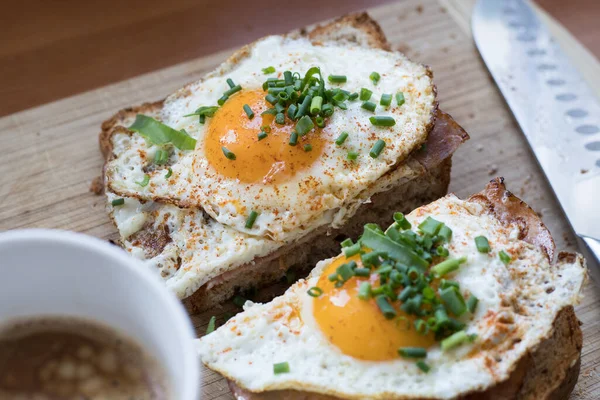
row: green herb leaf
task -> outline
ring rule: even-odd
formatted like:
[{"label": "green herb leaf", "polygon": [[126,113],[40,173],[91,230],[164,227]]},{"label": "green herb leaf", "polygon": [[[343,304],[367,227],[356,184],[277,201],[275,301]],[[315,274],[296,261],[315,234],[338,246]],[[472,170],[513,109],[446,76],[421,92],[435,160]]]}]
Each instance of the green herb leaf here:
[{"label": "green herb leaf", "polygon": [[171,143],[180,150],[194,150],[196,145],[196,140],[183,131],[178,131],[150,117],[144,115],[138,114],[133,124],[128,129],[137,132],[154,144],[161,145],[159,144]]}]

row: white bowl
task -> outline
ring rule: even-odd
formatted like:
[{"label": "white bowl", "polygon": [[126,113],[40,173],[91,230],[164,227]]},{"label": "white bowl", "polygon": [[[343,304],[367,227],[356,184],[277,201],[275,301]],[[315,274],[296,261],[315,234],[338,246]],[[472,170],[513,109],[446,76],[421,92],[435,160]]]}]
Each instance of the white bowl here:
[{"label": "white bowl", "polygon": [[161,363],[169,377],[176,400],[196,400],[199,395],[200,378],[198,360],[193,346],[194,332],[185,310],[177,298],[166,289],[162,281],[143,264],[119,248],[101,240],[77,233],[51,230],[19,230],[0,233],[0,323],[25,317],[60,315],[86,318],[100,322],[112,327],[137,341]]}]

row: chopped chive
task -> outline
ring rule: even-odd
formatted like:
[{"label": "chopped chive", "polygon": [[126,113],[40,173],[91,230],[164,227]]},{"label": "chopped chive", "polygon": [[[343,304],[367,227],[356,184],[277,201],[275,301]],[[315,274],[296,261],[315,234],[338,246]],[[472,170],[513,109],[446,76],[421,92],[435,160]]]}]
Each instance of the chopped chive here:
[{"label": "chopped chive", "polygon": [[308,289],[307,293],[312,297],[318,297],[322,295],[323,294],[323,290],[320,288],[315,286]]},{"label": "chopped chive", "polygon": [[341,246],[342,248],[352,246],[354,244],[352,240],[353,239],[348,238],[341,242]]},{"label": "chopped chive", "polygon": [[433,218],[429,216],[417,226],[421,232],[434,236],[437,235],[439,231],[444,224],[442,222],[438,221]]},{"label": "chopped chive", "polygon": [[296,146],[298,141],[298,138],[299,136],[297,132],[293,131],[290,136],[290,138],[288,144],[291,146]]},{"label": "chopped chive", "polygon": [[384,315],[386,319],[393,319],[397,314],[396,310],[395,310],[389,302],[386,296],[384,295],[378,295],[376,298],[376,302],[379,308],[382,312]]},{"label": "chopped chive", "polygon": [[327,117],[328,117],[332,115],[334,111],[333,106],[330,104],[324,104],[322,107],[321,112],[322,116]]},{"label": "chopped chive", "polygon": [[478,236],[474,239],[478,251],[481,253],[489,253],[490,249],[489,243],[487,238],[484,236]]},{"label": "chopped chive", "polygon": [[442,279],[441,282],[440,286],[442,289],[446,289],[448,287],[455,287],[459,290],[460,286],[458,282],[450,280]]},{"label": "chopped chive", "polygon": [[279,94],[280,93],[284,91],[285,89],[281,87],[270,87],[268,90],[268,94],[275,95],[273,96],[278,96]]},{"label": "chopped chive", "polygon": [[323,117],[317,116],[315,119],[315,124],[320,128],[326,127],[325,126],[325,122]]},{"label": "chopped chive", "polygon": [[347,154],[347,159],[351,161],[353,161],[357,159],[359,154],[358,152],[349,151]]},{"label": "chopped chive", "polygon": [[262,131],[258,134],[258,139],[259,141],[266,138],[268,136],[266,132]]},{"label": "chopped chive", "polygon": [[211,333],[215,330],[216,320],[216,316],[211,316],[206,330],[206,334],[210,334]]},{"label": "chopped chive", "polygon": [[277,113],[282,113],[282,115],[285,109],[285,106],[279,102],[275,104],[275,109]]},{"label": "chopped chive", "polygon": [[309,152],[312,151],[312,145],[310,144],[305,144],[303,147],[303,148],[305,152]]},{"label": "chopped chive", "polygon": [[352,261],[347,263],[343,264],[336,269],[337,274],[341,277],[343,281],[346,281],[355,275],[352,266],[356,266],[356,263]]},{"label": "chopped chive", "polygon": [[250,107],[246,104],[244,104],[243,107],[244,110],[249,119],[253,119],[254,117],[254,113]]},{"label": "chopped chive", "polygon": [[222,96],[222,97],[218,99],[217,103],[221,106],[228,100],[229,96],[225,95]]},{"label": "chopped chive", "polygon": [[503,250],[502,249],[499,253],[499,257],[502,262],[506,265],[507,265],[510,263],[511,259],[510,255],[508,254]]},{"label": "chopped chive", "polygon": [[265,74],[270,74],[275,72],[276,71],[274,67],[272,66],[268,66],[270,67],[263,68],[262,71]]},{"label": "chopped chive", "polygon": [[281,103],[285,104],[289,99],[290,95],[287,92],[283,91],[278,94],[278,101],[281,105]]},{"label": "chopped chive", "polygon": [[398,106],[402,106],[405,102],[405,98],[403,92],[399,92],[396,94],[396,98]]},{"label": "chopped chive", "polygon": [[275,123],[281,125],[285,124],[285,115],[282,113],[280,112],[276,114]]},{"label": "chopped chive", "polygon": [[148,185],[150,180],[150,176],[147,174],[145,174],[143,180],[140,182],[136,182],[139,186],[144,187]]},{"label": "chopped chive", "polygon": [[342,132],[335,141],[335,144],[339,146],[340,146],[345,142],[349,135],[347,132]]},{"label": "chopped chive", "polygon": [[125,202],[124,198],[120,198],[112,200],[111,204],[113,207],[118,206],[120,206],[124,204]]},{"label": "chopped chive", "polygon": [[294,104],[290,104],[287,110],[287,115],[290,120],[294,120],[296,112],[297,112],[297,106]]},{"label": "chopped chive", "polygon": [[224,92],[224,96],[230,96],[233,94],[238,92],[242,90],[242,87],[239,85],[234,85],[236,86],[232,87],[231,88]]},{"label": "chopped chive", "polygon": [[312,100],[312,96],[310,95],[306,95],[297,112],[295,117],[297,119],[305,115],[309,110]]},{"label": "chopped chive", "polygon": [[392,100],[392,95],[390,94],[382,94],[381,97],[380,101],[380,105],[388,107],[391,104]]},{"label": "chopped chive", "polygon": [[310,113],[314,115],[319,113],[321,110],[323,99],[321,96],[316,96],[312,99],[310,109]]},{"label": "chopped chive", "polygon": [[370,299],[371,295],[371,284],[368,282],[362,282],[359,287],[358,295],[359,299],[363,300],[367,300]]},{"label": "chopped chive", "polygon": [[385,116],[373,116],[369,118],[369,119],[372,125],[377,126],[383,126],[387,127],[394,126],[395,124],[395,120],[393,117]]},{"label": "chopped chive", "polygon": [[372,91],[368,89],[364,88],[361,88],[359,99],[362,101],[369,101],[372,95]]},{"label": "chopped chive", "polygon": [[298,121],[295,128],[297,133],[300,137],[305,135],[314,128],[314,124],[310,117],[306,115],[303,115]]},{"label": "chopped chive", "polygon": [[293,85],[294,81],[291,71],[284,71],[284,82],[286,86]]},{"label": "chopped chive", "polygon": [[393,218],[394,220],[398,225],[401,229],[410,229],[412,225],[411,224],[406,218],[403,213],[399,212],[397,212],[393,214]]},{"label": "chopped chive", "polygon": [[155,154],[154,161],[155,164],[160,165],[164,165],[168,160],[169,156],[168,151],[163,149],[159,149]]},{"label": "chopped chive", "polygon": [[263,115],[275,115],[277,114],[277,110],[274,108],[270,108],[261,113],[261,117]]},{"label": "chopped chive", "polygon": [[384,148],[386,144],[384,140],[378,139],[372,147],[369,153],[370,157],[375,158],[376,158],[380,155]]},{"label": "chopped chive", "polygon": [[450,242],[450,241],[452,237],[452,231],[448,226],[444,225],[439,229],[439,230],[437,234],[439,238],[440,236],[446,243]]},{"label": "chopped chive", "polygon": [[238,307],[243,308],[244,304],[246,303],[246,299],[244,297],[237,295],[236,295],[233,300],[234,305],[235,305]]},{"label": "chopped chive", "polygon": [[265,96],[265,100],[271,104],[274,105],[278,102],[278,98],[275,96],[271,94],[267,94],[267,96]]},{"label": "chopped chive", "polygon": [[425,361],[421,360],[420,360],[416,362],[416,366],[422,371],[425,373],[427,373],[430,371],[430,367]]},{"label": "chopped chive", "polygon": [[290,373],[290,368],[288,362],[283,362],[281,363],[277,363],[273,365],[273,370],[274,374]]},{"label": "chopped chive", "polygon": [[329,75],[328,77],[328,81],[332,83],[343,83],[347,82],[347,77],[344,75]]},{"label": "chopped chive", "polygon": [[225,147],[223,145],[222,149],[223,153],[227,159],[234,160],[236,160],[236,155],[232,152],[230,151]]},{"label": "chopped chive", "polygon": [[381,76],[380,75],[380,74],[374,71],[374,72],[371,73],[370,76],[369,76],[373,83],[373,84],[377,84],[379,81]]},{"label": "chopped chive", "polygon": [[421,319],[417,319],[414,323],[416,332],[422,335],[427,335],[429,332],[429,327],[425,321]]},{"label": "chopped chive", "polygon": [[372,252],[364,254],[361,255],[361,260],[362,264],[366,267],[377,266],[379,266],[381,263],[380,259],[381,253],[376,251],[372,251]]},{"label": "chopped chive", "polygon": [[349,94],[348,100],[352,101],[356,100],[359,96],[360,95],[356,92]]},{"label": "chopped chive", "polygon": [[346,247],[343,249],[344,255],[348,258],[360,253],[361,249],[361,245],[360,243],[356,243],[351,246]]},{"label": "chopped chive", "polygon": [[370,275],[370,269],[368,268],[358,268],[354,270],[356,276],[365,277],[369,277]]},{"label": "chopped chive", "polygon": [[440,292],[440,296],[446,306],[451,313],[457,316],[460,316],[466,312],[467,308],[466,304],[463,297],[458,290],[454,287],[448,287]]},{"label": "chopped chive", "polygon": [[172,175],[172,170],[173,169],[169,168],[167,173],[165,174],[164,178],[167,179],[171,177]]},{"label": "chopped chive", "polygon": [[248,229],[252,229],[253,226],[259,214],[255,211],[253,209],[247,218],[245,225],[245,228]]},{"label": "chopped chive", "polygon": [[440,277],[445,275],[458,269],[461,263],[466,262],[466,257],[462,257],[460,258],[447,259],[432,267],[430,271],[436,276]]},{"label": "chopped chive", "polygon": [[229,87],[232,88],[236,86],[232,79],[230,78],[228,78],[227,81],[226,81]]},{"label": "chopped chive", "polygon": [[362,103],[361,108],[365,109],[369,111],[374,112],[376,108],[376,104],[372,102],[368,101]]},{"label": "chopped chive", "polygon": [[398,354],[403,357],[408,358],[424,358],[427,356],[427,352],[425,348],[417,347],[403,347],[398,349]]},{"label": "chopped chive", "polygon": [[479,301],[477,297],[472,294],[469,297],[466,302],[467,308],[471,314],[473,314],[477,306],[478,302]]},{"label": "chopped chive", "polygon": [[449,252],[447,248],[440,246],[439,245],[436,249],[436,254],[441,257],[447,257],[449,254]]},{"label": "chopped chive", "polygon": [[469,337],[463,329],[453,334],[446,339],[442,340],[441,345],[442,350],[445,351],[452,349],[459,346],[468,341],[469,341]]},{"label": "chopped chive", "polygon": [[333,273],[329,275],[328,276],[328,280],[332,282],[334,282],[338,280],[338,275],[337,273]]}]

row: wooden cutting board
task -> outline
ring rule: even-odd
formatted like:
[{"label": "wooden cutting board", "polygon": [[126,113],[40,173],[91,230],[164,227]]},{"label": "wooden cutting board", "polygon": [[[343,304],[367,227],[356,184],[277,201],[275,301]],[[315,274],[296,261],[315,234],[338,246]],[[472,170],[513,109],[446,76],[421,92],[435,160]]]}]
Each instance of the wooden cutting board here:
[{"label": "wooden cutting board", "polygon": [[[127,106],[160,99],[184,84],[197,79],[223,61],[234,50],[228,50],[9,116],[0,119],[0,141],[2,148],[0,159],[0,230],[38,227],[74,230],[107,239],[115,237],[115,230],[104,211],[105,199],[89,192],[90,182],[100,174],[102,162],[97,143],[100,124],[118,110]],[[412,59],[430,65],[434,71],[441,108],[450,113],[471,134],[471,140],[461,147],[454,157],[451,190],[462,197],[481,190],[493,176],[504,176],[509,189],[526,201],[540,213],[553,234],[559,249],[574,250],[574,238],[528,146],[479,57],[472,40],[469,23],[473,0],[407,0],[370,10],[371,15],[380,23],[394,49],[404,52]],[[590,283],[577,313],[583,323],[584,343],[581,376],[571,399],[600,399],[600,371],[596,370],[600,362],[600,295]],[[597,61],[561,27],[547,16],[541,15],[551,27],[555,35],[600,93],[600,67]],[[202,387],[204,399],[231,399],[224,378],[204,369]],[[236,310],[235,306],[227,305],[222,308],[191,317],[201,336],[211,315],[217,315],[220,323],[224,313]],[[259,294],[259,299],[269,295],[274,289]]]}]

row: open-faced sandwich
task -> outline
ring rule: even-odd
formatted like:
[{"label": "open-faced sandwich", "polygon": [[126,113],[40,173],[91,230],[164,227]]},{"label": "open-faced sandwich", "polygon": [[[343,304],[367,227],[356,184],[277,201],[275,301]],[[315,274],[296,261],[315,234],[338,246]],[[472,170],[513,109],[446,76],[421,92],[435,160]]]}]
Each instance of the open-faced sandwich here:
[{"label": "open-faced sandwich", "polygon": [[584,261],[579,254],[556,253],[552,237],[535,212],[505,189],[501,179],[495,179],[481,192],[464,201],[451,194],[406,215],[397,212],[387,230],[375,224],[367,224],[359,240],[342,242],[342,255],[319,262],[308,278],[297,282],[283,295],[266,304],[245,303],[245,310],[214,331],[198,340],[198,349],[204,364],[228,378],[236,399],[387,399],[565,399],[574,387],[579,372],[582,335],[573,307],[578,301],[587,275]]},{"label": "open-faced sandwich", "polygon": [[438,109],[432,72],[425,66],[409,61],[403,54],[391,51],[378,25],[365,14],[348,16],[315,29],[262,39],[237,51],[229,60],[197,82],[187,85],[160,102],[125,109],[103,124],[100,142],[105,159],[104,178],[110,216],[118,229],[122,246],[135,256],[148,261],[189,308],[197,312],[233,296],[238,291],[279,281],[288,269],[311,268],[318,260],[335,255],[339,247],[340,235],[358,235],[366,222],[384,222],[391,209],[405,212],[446,194],[453,152],[468,136],[449,115]]}]

